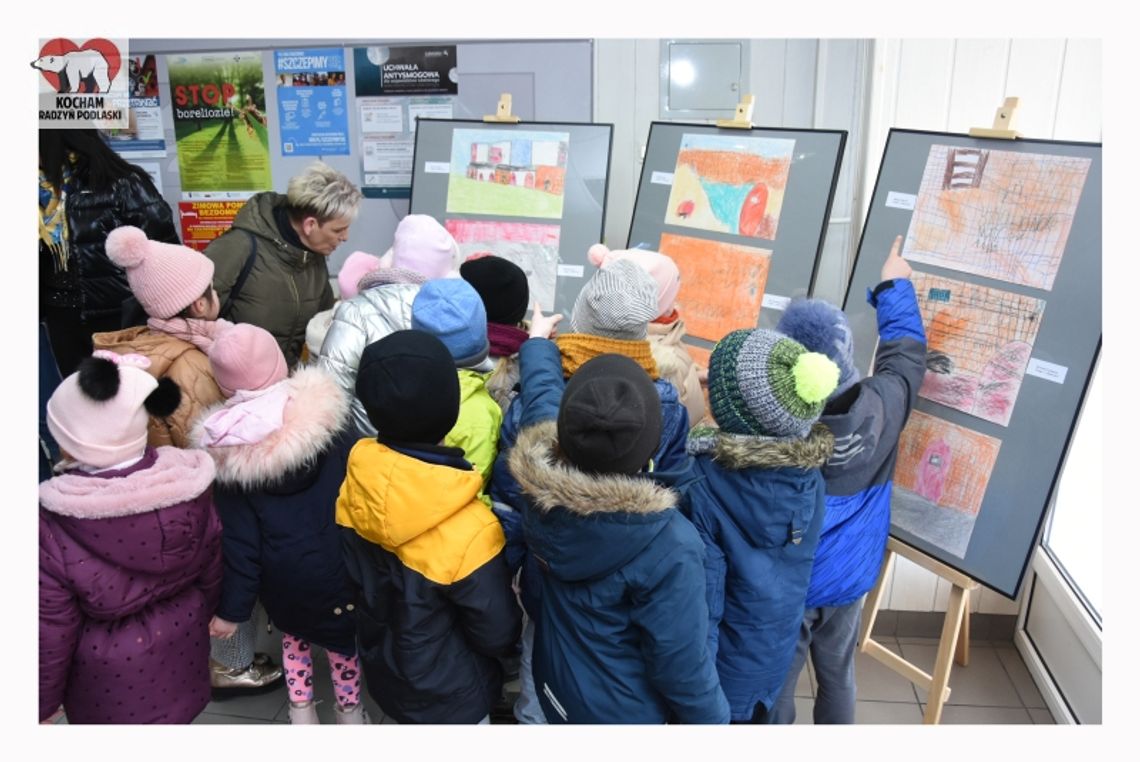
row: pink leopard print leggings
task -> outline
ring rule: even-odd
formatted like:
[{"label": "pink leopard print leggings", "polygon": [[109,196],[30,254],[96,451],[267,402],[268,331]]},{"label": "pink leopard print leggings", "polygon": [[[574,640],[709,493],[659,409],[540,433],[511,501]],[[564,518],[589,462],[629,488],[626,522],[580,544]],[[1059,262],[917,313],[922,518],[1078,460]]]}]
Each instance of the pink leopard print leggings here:
[{"label": "pink leopard print leggings", "polygon": [[[284,668],[290,702],[297,703],[314,700],[312,647],[308,642],[284,632],[282,641]],[[360,698],[360,685],[358,656],[347,656],[326,650],[329,662],[336,701],[341,708],[346,710],[358,705]]]}]

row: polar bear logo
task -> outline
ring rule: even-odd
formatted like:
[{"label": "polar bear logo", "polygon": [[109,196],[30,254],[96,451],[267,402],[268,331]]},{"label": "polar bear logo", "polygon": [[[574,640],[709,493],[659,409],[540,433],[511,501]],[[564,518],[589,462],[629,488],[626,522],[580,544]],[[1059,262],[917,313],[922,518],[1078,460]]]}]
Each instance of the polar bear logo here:
[{"label": "polar bear logo", "polygon": [[58,93],[80,93],[80,83],[87,82],[86,92],[107,92],[110,87],[107,60],[100,51],[92,49],[79,49],[56,55],[45,55],[31,63],[32,67],[42,71],[56,73],[60,78]]}]

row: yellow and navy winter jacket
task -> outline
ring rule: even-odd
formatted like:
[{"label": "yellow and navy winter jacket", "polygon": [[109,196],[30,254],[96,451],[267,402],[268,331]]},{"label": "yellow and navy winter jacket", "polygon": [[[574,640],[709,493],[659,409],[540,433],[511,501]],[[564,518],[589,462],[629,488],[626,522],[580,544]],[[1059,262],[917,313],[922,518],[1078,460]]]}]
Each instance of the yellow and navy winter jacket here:
[{"label": "yellow and navy winter jacket", "polygon": [[336,522],[342,526],[346,567],[357,592],[354,608],[359,656],[367,682],[381,710],[401,723],[475,723],[487,715],[500,696],[503,675],[497,658],[511,654],[520,633],[520,611],[514,597],[503,552],[505,541],[499,521],[478,498],[483,480],[456,448],[426,445],[391,447],[372,438],[358,441],[349,455],[347,473],[337,501]]}]

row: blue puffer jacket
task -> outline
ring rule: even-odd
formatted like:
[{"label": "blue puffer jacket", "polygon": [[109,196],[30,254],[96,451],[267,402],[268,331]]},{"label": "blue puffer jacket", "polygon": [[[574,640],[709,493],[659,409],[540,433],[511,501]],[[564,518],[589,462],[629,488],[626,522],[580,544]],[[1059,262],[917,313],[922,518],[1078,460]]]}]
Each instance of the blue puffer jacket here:
[{"label": "blue puffer jacket", "polygon": [[[508,459],[522,426],[522,406],[520,397],[516,396],[503,419],[500,435],[498,455],[493,468],[489,494],[493,502],[493,511],[502,523],[507,542],[506,557],[512,573],[525,564],[521,580],[521,597],[524,608],[532,618],[536,615],[539,591],[532,564],[526,557],[526,546],[523,537],[521,511],[523,499],[519,485],[508,466]],[[658,379],[654,383],[661,399],[662,413],[662,428],[660,444],[653,456],[654,469],[662,471],[677,471],[683,469],[689,459],[685,451],[686,438],[689,430],[688,414],[674,386],[666,380]],[[527,373],[520,371],[520,388],[524,389],[535,381]]]},{"label": "blue puffer jacket", "polygon": [[882,560],[890,524],[890,501],[899,437],[913,407],[925,373],[926,339],[913,284],[905,278],[882,282],[867,299],[876,308],[880,340],[874,364],[874,373],[829,403],[820,420],[836,437],[835,451],[822,470],[826,485],[826,513],[805,605],[809,608],[842,606],[854,602],[874,586]]},{"label": "blue puffer jacket", "polygon": [[817,422],[804,440],[781,440],[725,434],[713,429],[697,428],[690,437],[690,451],[696,455],[689,470],[670,480],[685,494],[680,508],[691,520],[706,545],[705,565],[710,623],[709,636],[723,690],[731,706],[733,720],[750,720],[759,701],[769,710],[782,686],[796,646],[812,564],[824,516],[824,482],[819,470],[832,451],[834,440],[828,430]]},{"label": "blue puffer jacket", "polygon": [[647,477],[584,474],[556,457],[557,435],[555,420],[564,384],[555,345],[543,339],[531,339],[519,351],[525,382],[520,396],[522,429],[508,463],[525,493],[522,521],[541,593],[536,619],[534,677],[543,712],[551,723],[727,723],[728,709],[708,647],[702,543],[690,523],[674,508],[678,495]]}]

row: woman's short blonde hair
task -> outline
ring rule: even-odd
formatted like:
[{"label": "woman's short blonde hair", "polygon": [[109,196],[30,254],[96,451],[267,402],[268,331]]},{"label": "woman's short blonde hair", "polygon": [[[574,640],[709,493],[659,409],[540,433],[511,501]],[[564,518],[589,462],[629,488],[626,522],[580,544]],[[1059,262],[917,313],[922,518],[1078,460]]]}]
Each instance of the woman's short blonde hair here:
[{"label": "woman's short blonde hair", "polygon": [[355,219],[358,211],[362,193],[347,177],[323,162],[317,161],[306,167],[304,171],[290,179],[287,191],[287,198],[290,215],[294,220],[300,220],[310,216],[314,217],[322,224],[337,218]]}]

